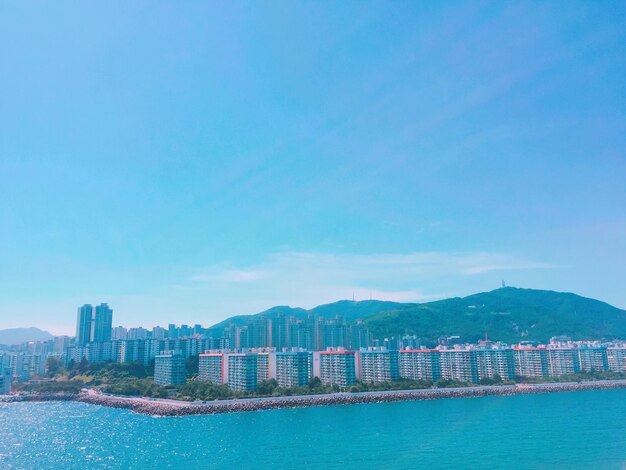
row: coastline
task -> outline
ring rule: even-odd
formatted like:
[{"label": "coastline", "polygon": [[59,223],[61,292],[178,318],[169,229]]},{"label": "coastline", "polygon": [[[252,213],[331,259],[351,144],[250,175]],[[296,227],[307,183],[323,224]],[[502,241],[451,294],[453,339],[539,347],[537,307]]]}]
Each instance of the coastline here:
[{"label": "coastline", "polygon": [[575,382],[536,384],[524,384],[493,386],[482,386],[455,388],[442,388],[352,393],[337,393],[321,395],[310,395],[219,400],[208,402],[188,402],[175,400],[105,395],[89,389],[78,394],[62,393],[51,393],[8,396],[0,399],[0,403],[63,401],[71,401],[130,410],[136,413],[162,417],[169,417],[259,411],[275,409],[390,402],[461,398],[473,398],[487,396],[509,396],[513,395],[580,391],[591,390],[626,389],[626,379],[605,381]]}]

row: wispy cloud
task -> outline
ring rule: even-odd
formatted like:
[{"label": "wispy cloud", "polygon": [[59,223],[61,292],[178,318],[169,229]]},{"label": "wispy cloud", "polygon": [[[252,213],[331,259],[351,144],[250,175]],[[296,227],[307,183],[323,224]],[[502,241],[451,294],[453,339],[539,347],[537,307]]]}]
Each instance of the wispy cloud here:
[{"label": "wispy cloud", "polygon": [[231,295],[243,300],[252,298],[268,306],[279,303],[310,307],[321,303],[352,297],[411,302],[425,301],[446,296],[448,292],[436,292],[437,280],[445,279],[448,286],[452,278],[459,278],[459,284],[463,283],[462,279],[500,271],[547,269],[556,268],[552,264],[531,261],[506,254],[496,253],[464,253],[418,252],[403,254],[386,253],[378,254],[342,254],[290,251],[270,254],[263,262],[244,266],[220,265],[210,266],[189,276],[187,288],[207,290],[220,297]]}]

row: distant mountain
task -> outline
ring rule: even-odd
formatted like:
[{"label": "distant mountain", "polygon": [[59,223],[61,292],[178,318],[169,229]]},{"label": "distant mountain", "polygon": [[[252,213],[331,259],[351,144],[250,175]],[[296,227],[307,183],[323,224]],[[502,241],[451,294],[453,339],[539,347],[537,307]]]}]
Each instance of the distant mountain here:
[{"label": "distant mountain", "polygon": [[366,323],[375,337],[382,338],[395,335],[414,334],[422,338],[425,343],[434,344],[439,336],[460,335],[463,341],[474,342],[488,335],[489,339],[513,343],[525,340],[547,341],[551,336],[566,335],[576,339],[626,339],[626,312],[603,302],[569,293],[506,287],[489,292],[476,294],[461,298],[454,298],[433,302],[402,307],[394,310],[379,313],[367,319]]},{"label": "distant mountain", "polygon": [[339,315],[350,322],[360,319],[364,319],[383,311],[396,309],[416,304],[406,304],[384,301],[373,300],[361,301],[355,301],[343,300],[336,302],[318,306],[312,309],[308,310],[286,306],[276,306],[258,314],[233,316],[211,327],[213,329],[217,329],[224,328],[233,323],[239,326],[244,325],[249,321],[259,316],[264,316],[270,319],[275,319],[280,313],[286,317],[292,316],[302,319],[307,317],[309,313],[330,319]]},{"label": "distant mountain", "polygon": [[34,327],[28,328],[16,328],[0,330],[0,344],[7,345],[21,344],[21,343],[33,341],[46,341],[54,338],[54,336],[48,332]]},{"label": "distant mountain", "polygon": [[356,302],[345,300],[319,306],[309,310],[284,306],[278,306],[257,314],[231,317],[212,327],[219,330],[232,323],[243,325],[259,315],[274,319],[280,314],[304,319],[310,313],[330,319],[338,315],[351,322],[362,318],[376,339],[407,334],[415,334],[427,345],[435,345],[438,337],[457,335],[464,341],[473,342],[486,337],[512,344],[526,340],[546,342],[551,336],[566,335],[576,339],[626,339],[626,312],[603,302],[570,293],[507,287],[488,292],[481,293],[462,298],[453,298],[422,304],[399,303],[373,300]]}]

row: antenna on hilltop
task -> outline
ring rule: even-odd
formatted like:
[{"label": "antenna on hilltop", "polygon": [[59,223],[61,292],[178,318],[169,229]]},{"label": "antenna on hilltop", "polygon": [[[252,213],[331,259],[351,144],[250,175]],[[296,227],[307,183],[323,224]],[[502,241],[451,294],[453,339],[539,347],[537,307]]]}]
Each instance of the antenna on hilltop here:
[{"label": "antenna on hilltop", "polygon": [[505,288],[506,286],[506,284],[504,280],[502,280],[502,288]]},{"label": "antenna on hilltop", "polygon": [[352,301],[355,302],[355,298],[354,293],[353,291],[352,297]]}]

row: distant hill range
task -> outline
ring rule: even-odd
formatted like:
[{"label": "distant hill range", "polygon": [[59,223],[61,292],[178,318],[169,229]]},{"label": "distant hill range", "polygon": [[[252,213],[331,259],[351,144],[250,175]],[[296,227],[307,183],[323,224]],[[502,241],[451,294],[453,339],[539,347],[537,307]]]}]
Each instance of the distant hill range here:
[{"label": "distant hill range", "polygon": [[16,328],[0,330],[0,344],[9,346],[32,341],[46,341],[54,338],[54,336],[48,332],[34,327],[28,328]]},{"label": "distant hill range", "polygon": [[256,316],[262,315],[273,319],[279,314],[304,318],[310,313],[330,318],[340,315],[349,322],[362,318],[374,336],[379,339],[406,334],[417,335],[426,344],[435,344],[438,337],[458,335],[465,342],[475,342],[486,337],[492,340],[503,341],[511,344],[526,340],[546,342],[553,336],[565,335],[577,340],[588,339],[626,339],[626,312],[603,302],[570,293],[562,293],[551,291],[505,287],[490,292],[420,304],[412,304],[377,301],[342,301],[319,306],[309,310],[284,306],[275,307],[255,315],[247,315],[232,317],[212,327],[223,328],[232,323],[243,325]]},{"label": "distant hill range", "polygon": [[211,329],[221,329],[233,324],[240,326],[245,325],[248,321],[252,320],[256,317],[263,316],[270,319],[275,319],[281,314],[286,317],[292,316],[302,320],[312,313],[316,316],[323,316],[328,319],[332,319],[339,315],[347,321],[351,322],[369,317],[385,311],[403,308],[410,305],[418,305],[375,300],[361,301],[356,302],[347,300],[343,300],[337,302],[321,305],[309,310],[284,306],[277,306],[256,314],[233,316],[211,327]]}]

